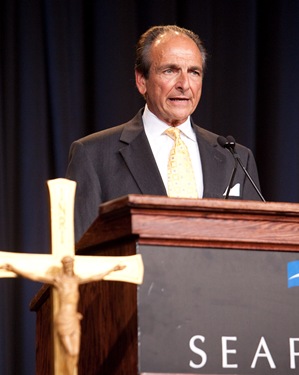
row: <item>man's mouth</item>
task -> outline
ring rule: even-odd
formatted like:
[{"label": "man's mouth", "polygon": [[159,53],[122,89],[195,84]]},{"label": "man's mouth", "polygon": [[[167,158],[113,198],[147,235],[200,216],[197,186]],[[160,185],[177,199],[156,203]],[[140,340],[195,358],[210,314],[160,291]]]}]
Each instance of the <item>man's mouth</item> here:
[{"label": "man's mouth", "polygon": [[181,102],[187,101],[190,99],[186,98],[168,98],[172,101],[176,101]]}]

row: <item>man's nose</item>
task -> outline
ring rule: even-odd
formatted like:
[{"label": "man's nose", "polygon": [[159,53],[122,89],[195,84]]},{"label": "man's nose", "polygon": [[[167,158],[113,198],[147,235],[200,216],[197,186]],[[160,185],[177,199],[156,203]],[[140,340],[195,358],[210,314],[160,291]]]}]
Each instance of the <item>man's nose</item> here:
[{"label": "man's nose", "polygon": [[177,79],[176,86],[177,89],[184,91],[188,90],[190,86],[189,81],[189,79],[188,72],[185,72],[181,71]]}]

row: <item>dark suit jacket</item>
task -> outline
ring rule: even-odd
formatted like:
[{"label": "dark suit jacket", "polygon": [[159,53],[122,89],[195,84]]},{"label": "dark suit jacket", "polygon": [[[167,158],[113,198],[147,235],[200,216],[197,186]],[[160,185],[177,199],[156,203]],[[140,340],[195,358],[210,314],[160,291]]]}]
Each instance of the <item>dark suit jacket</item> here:
[{"label": "dark suit jacket", "polygon": [[[75,222],[76,240],[78,240],[96,218],[98,214],[98,208],[101,203],[129,194],[167,195],[165,188],[144,130],[142,119],[142,109],[136,116],[127,123],[92,134],[76,141],[71,146],[66,177],[77,182],[75,210]],[[234,159],[230,153],[218,145],[216,135],[192,123],[198,142],[203,171],[204,191],[204,197],[215,198],[222,198],[229,182],[234,165]],[[258,200],[259,198],[242,170],[239,167],[233,184],[240,183],[240,199]],[[236,148],[244,165],[247,169],[255,182],[259,187],[258,174],[252,151],[238,144]]]}]

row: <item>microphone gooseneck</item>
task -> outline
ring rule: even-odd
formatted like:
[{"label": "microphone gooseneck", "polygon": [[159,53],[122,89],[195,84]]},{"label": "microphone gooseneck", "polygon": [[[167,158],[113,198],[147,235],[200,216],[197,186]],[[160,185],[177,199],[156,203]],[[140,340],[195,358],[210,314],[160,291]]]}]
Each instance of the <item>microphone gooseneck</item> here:
[{"label": "microphone gooseneck", "polygon": [[221,147],[225,148],[230,151],[230,152],[234,158],[235,162],[235,164],[226,194],[225,199],[228,199],[229,193],[232,186],[236,171],[237,167],[237,164],[239,164],[246,176],[249,180],[255,190],[260,198],[263,202],[266,202],[258,187],[257,186],[244,166],[241,160],[239,155],[235,150],[235,139],[231,136],[224,137],[220,135],[217,139],[218,142]]}]

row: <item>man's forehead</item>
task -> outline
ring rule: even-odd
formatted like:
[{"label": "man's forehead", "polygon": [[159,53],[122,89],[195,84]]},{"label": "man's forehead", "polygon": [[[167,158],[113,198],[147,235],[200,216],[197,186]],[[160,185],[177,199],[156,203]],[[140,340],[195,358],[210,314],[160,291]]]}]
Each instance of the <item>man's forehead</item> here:
[{"label": "man's forehead", "polygon": [[162,59],[166,57],[170,58],[172,54],[173,58],[181,56],[185,56],[189,58],[193,57],[194,58],[201,58],[201,52],[199,48],[195,42],[189,37],[183,34],[168,33],[164,35],[164,38],[160,38],[154,42],[151,48],[151,56],[157,58]]},{"label": "man's forehead", "polygon": [[170,49],[162,49],[154,51],[151,56],[152,66],[156,68],[178,67],[178,68],[183,66],[189,68],[193,67],[198,69],[202,69],[203,63],[201,54],[199,50],[190,49],[186,48],[186,49],[179,48],[174,47]]}]

